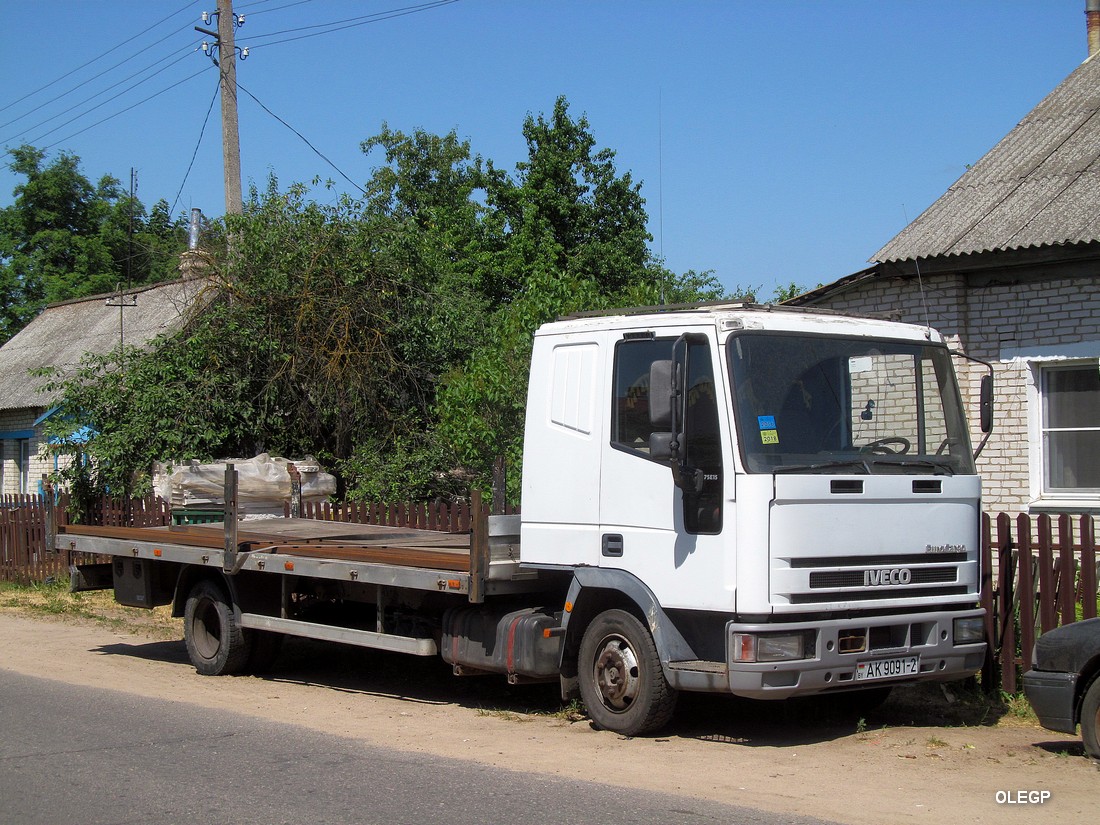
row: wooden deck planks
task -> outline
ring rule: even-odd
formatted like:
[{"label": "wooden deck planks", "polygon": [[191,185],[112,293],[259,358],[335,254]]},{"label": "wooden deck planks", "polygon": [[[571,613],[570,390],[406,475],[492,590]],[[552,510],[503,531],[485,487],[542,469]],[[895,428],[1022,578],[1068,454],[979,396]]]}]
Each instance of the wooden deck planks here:
[{"label": "wooden deck planks", "polygon": [[[243,523],[238,531],[238,543],[247,550],[338,561],[354,561],[460,572],[470,572],[470,536],[415,529],[321,521],[310,519],[272,519],[257,522]],[[154,543],[222,549],[224,545],[224,526],[220,523],[166,527],[135,528],[70,525],[64,527],[62,533]]]}]

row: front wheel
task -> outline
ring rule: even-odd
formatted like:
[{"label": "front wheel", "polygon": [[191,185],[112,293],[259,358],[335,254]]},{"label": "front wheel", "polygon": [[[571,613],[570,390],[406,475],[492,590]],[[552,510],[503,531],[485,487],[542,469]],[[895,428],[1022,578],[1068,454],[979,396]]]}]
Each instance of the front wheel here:
[{"label": "front wheel", "polygon": [[580,693],[592,721],[598,727],[631,736],[656,730],[672,719],[678,693],[669,684],[664,676],[656,646],[648,629],[634,616],[626,611],[615,609],[606,611],[597,616],[585,631],[581,644],[579,658],[579,681]]},{"label": "front wheel", "polygon": [[1100,674],[1092,682],[1085,695],[1082,704],[1080,720],[1082,737],[1086,752],[1095,759],[1100,759]]},{"label": "front wheel", "polygon": [[229,675],[241,673],[248,665],[252,638],[238,623],[232,602],[221,586],[207,578],[196,583],[189,593],[185,606],[184,623],[184,636],[189,657],[199,673],[205,675]]}]

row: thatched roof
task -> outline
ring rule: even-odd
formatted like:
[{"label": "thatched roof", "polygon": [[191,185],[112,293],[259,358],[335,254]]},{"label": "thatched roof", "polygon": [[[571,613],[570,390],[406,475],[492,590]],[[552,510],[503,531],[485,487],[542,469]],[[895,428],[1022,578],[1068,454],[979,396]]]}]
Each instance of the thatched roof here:
[{"label": "thatched roof", "polygon": [[146,344],[158,335],[182,329],[192,310],[210,294],[211,284],[207,278],[175,280],[124,291],[121,310],[118,293],[94,296],[50,305],[29,324],[0,348],[0,410],[49,407],[55,399],[40,391],[47,380],[29,376],[29,370],[45,367],[57,367],[68,373],[77,367],[85,353],[104,354],[120,346],[120,314],[122,336],[127,346]]}]

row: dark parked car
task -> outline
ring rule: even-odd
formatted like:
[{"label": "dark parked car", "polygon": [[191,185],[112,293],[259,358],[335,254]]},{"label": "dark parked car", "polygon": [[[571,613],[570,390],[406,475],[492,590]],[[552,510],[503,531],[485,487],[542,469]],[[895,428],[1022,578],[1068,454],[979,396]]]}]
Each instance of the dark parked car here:
[{"label": "dark parked car", "polygon": [[1100,727],[1100,617],[1065,625],[1043,634],[1036,643],[1033,666],[1023,677],[1024,690],[1043,727],[1060,732],[1075,733],[1077,724],[1081,724],[1081,734],[1086,750],[1093,758],[1100,759],[1100,743],[1097,738]]}]

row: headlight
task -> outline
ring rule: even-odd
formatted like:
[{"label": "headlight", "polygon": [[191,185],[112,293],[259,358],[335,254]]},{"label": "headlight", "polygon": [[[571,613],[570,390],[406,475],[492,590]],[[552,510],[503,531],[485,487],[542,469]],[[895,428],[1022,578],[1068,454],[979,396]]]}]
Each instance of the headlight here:
[{"label": "headlight", "polygon": [[807,634],[803,632],[788,634],[768,634],[734,633],[732,639],[734,661],[745,662],[767,662],[803,659],[812,654],[812,644],[807,642]]},{"label": "headlight", "polygon": [[955,645],[970,644],[981,642],[985,640],[984,619],[980,617],[955,618],[953,625],[953,641]]}]

